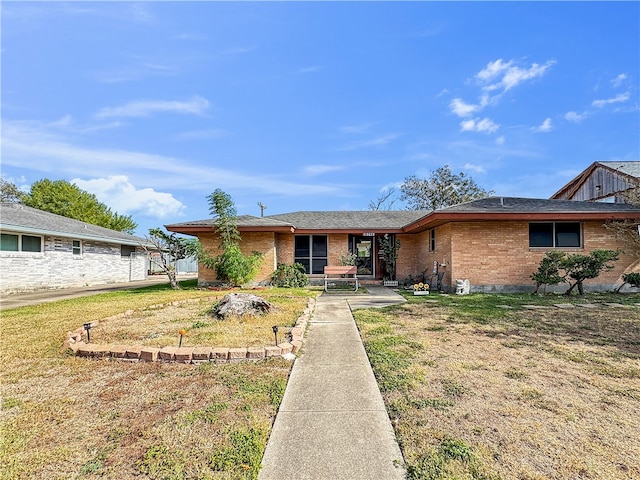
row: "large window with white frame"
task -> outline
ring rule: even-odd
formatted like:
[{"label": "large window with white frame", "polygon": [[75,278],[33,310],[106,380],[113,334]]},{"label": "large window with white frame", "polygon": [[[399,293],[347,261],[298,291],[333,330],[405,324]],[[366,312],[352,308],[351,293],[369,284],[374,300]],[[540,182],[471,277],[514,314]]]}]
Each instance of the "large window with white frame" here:
[{"label": "large window with white frame", "polygon": [[529,224],[529,246],[543,248],[578,248],[582,246],[582,224],[579,222],[535,222]]},{"label": "large window with white frame", "polygon": [[328,263],[328,237],[325,235],[296,235],[294,238],[294,261],[303,265],[307,274],[320,274],[324,273],[324,268]]},{"label": "large window with white frame", "polygon": [[20,234],[2,233],[0,241],[0,251],[17,252],[21,252],[38,253],[42,252],[42,237],[32,235]]}]

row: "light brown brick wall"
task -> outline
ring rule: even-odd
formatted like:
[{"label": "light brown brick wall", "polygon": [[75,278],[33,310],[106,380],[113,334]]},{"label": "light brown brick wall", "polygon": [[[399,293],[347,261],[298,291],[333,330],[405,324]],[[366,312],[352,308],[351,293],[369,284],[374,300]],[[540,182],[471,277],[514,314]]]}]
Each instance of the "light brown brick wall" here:
[{"label": "light brown brick wall", "polygon": [[[275,249],[276,241],[275,234],[270,232],[244,232],[240,244],[240,249],[244,255],[250,255],[254,250],[263,254],[263,259],[253,283],[265,283],[270,281],[271,275],[277,266]],[[219,248],[220,242],[219,234],[211,233],[199,235],[199,239],[203,246],[210,254],[215,255],[221,253]],[[214,271],[206,268],[200,264],[199,267],[198,284],[206,284],[215,282],[217,278]]]},{"label": "light brown brick wall", "polygon": [[[436,261],[440,271],[446,272],[443,282],[446,289],[454,291],[457,279],[468,279],[474,289],[499,289],[503,287],[534,287],[529,275],[537,270],[539,264],[548,249],[533,249],[528,246],[528,222],[467,222],[463,223],[451,223],[436,227],[436,248],[434,252],[429,251],[429,231],[413,235],[396,235],[401,244],[397,266],[397,279],[402,281],[410,275],[415,278],[432,272]],[[256,250],[264,254],[264,259],[255,282],[268,282],[272,273],[279,263],[292,264],[294,260],[294,234],[243,233],[241,249],[246,255]],[[584,249],[562,249],[568,252],[588,253],[595,249],[629,249],[624,244],[615,240],[600,222],[587,222],[583,224]],[[630,253],[623,253],[612,271],[603,272],[598,278],[584,284],[611,285],[621,282],[622,273],[640,270],[640,262]],[[340,256],[348,252],[348,234],[328,234],[328,264],[337,266]],[[199,236],[205,248],[216,251],[220,240],[213,234]],[[215,273],[199,266],[199,283],[210,283],[215,281]]]},{"label": "light brown brick wall", "polygon": [[[476,222],[451,224],[452,238],[451,264],[449,270],[453,287],[456,279],[469,279],[472,287],[523,286],[533,285],[530,275],[536,271],[541,260],[549,249],[529,248],[528,222]],[[592,250],[602,248],[615,249],[624,247],[604,227],[601,222],[585,222],[583,226],[584,248],[561,249],[566,252],[589,254]],[[590,284],[597,285],[615,284],[623,273],[630,270],[636,262],[633,257],[627,254],[622,254],[614,269],[603,273],[596,279],[585,282],[585,287]]]}]

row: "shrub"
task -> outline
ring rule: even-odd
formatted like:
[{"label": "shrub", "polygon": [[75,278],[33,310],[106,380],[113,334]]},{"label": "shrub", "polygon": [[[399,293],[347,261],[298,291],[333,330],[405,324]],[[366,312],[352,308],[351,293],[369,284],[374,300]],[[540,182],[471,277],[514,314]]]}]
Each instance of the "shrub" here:
[{"label": "shrub", "polygon": [[538,293],[539,288],[544,285],[554,285],[567,280],[559,273],[559,271],[562,259],[566,255],[562,252],[556,251],[551,251],[546,253],[544,258],[541,261],[537,271],[530,276],[536,283],[536,287],[534,293]]},{"label": "shrub", "polygon": [[636,288],[640,288],[640,272],[631,272],[629,273],[623,274],[622,279],[623,277],[623,283],[616,289],[616,293],[619,293],[622,288],[627,284],[631,285],[631,286]]},{"label": "shrub", "polygon": [[272,275],[271,280],[273,285],[277,287],[292,288],[305,287],[308,283],[308,277],[306,276],[304,266],[299,263],[294,263],[293,265],[283,264],[279,264],[277,269]]}]

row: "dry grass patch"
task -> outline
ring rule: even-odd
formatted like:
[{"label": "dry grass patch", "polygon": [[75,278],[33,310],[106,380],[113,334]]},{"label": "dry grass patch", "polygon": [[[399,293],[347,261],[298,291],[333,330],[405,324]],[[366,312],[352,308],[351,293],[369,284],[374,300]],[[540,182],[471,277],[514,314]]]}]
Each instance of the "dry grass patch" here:
[{"label": "dry grass patch", "polygon": [[[144,312],[150,306],[191,299],[211,297],[211,292],[192,289],[173,291],[167,288],[152,288],[106,294],[2,311],[1,362],[2,408],[0,412],[0,479],[115,479],[138,478],[161,479],[231,479],[256,478],[264,448],[285,388],[291,364],[281,359],[231,365],[200,365],[133,363],[75,358],[60,351],[66,332],[88,322],[102,319],[129,310]],[[280,296],[276,303],[289,324],[294,323],[312,292],[304,290],[274,290],[262,296]]]},{"label": "dry grass patch", "polygon": [[[467,298],[439,297],[436,303],[416,302],[375,312],[358,310],[355,315],[409,468],[409,477],[419,479],[487,478],[518,479],[629,479],[640,478],[640,441],[636,432],[640,431],[640,310],[637,306],[561,309],[554,307],[527,310],[516,297],[485,300],[483,296],[474,295]],[[511,301],[511,308],[497,307],[497,302]],[[525,302],[536,303],[536,297],[528,297]]]},{"label": "dry grass patch", "polygon": [[307,305],[308,298],[283,294],[261,294],[272,306],[268,315],[262,315],[239,317],[230,317],[223,320],[218,319],[210,313],[213,306],[222,299],[224,295],[212,296],[199,299],[137,310],[125,316],[103,320],[91,331],[92,342],[105,344],[130,344],[159,347],[170,345],[177,346],[181,330],[187,332],[182,341],[182,346],[208,346],[245,347],[271,345],[275,341],[271,326],[276,325],[281,327],[280,338],[295,322]]}]

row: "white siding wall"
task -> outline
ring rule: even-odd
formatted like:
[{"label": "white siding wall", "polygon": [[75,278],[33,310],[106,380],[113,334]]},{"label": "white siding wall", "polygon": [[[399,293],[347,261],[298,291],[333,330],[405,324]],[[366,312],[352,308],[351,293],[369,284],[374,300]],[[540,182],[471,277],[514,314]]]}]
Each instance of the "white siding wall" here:
[{"label": "white siding wall", "polygon": [[121,257],[121,246],[96,242],[82,241],[82,252],[79,256],[72,253],[72,238],[44,237],[44,251],[40,253],[16,252],[0,251],[0,291],[4,293],[77,287],[141,280],[147,278],[146,256],[139,248],[136,255],[129,257]]}]

